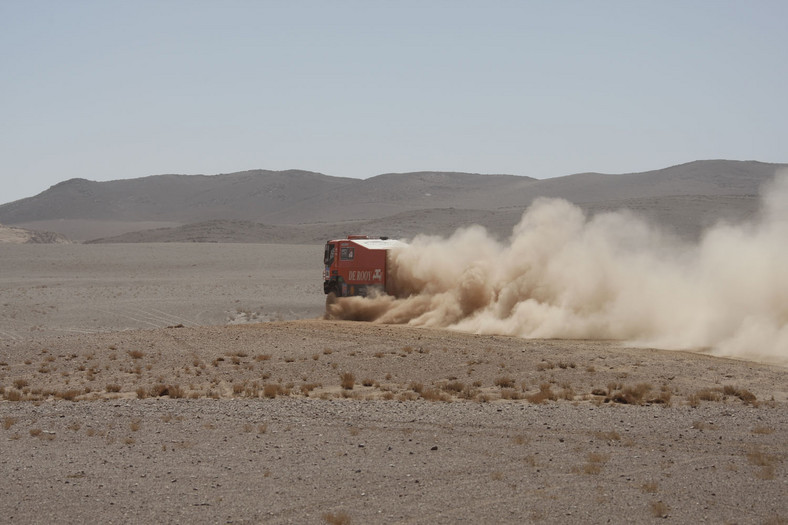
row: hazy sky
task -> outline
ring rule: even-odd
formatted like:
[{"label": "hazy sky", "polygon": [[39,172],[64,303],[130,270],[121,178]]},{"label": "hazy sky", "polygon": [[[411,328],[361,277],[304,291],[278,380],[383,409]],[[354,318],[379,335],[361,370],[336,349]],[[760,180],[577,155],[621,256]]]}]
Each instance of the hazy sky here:
[{"label": "hazy sky", "polygon": [[788,3],[784,1],[463,1],[253,1],[145,0],[125,1],[0,0],[0,203],[31,196],[60,181],[76,177],[103,181],[167,173],[213,174],[252,169],[305,169],[337,176],[364,178],[387,172],[446,170],[552,177],[585,171],[616,173],[651,170],[697,159],[720,158],[788,163]]}]

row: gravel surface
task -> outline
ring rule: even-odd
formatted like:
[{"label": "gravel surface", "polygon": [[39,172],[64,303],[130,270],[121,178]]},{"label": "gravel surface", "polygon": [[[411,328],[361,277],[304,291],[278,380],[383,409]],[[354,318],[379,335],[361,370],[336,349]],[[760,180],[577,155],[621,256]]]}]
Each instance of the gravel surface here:
[{"label": "gravel surface", "polygon": [[405,327],[317,320],[255,322],[303,308],[301,317],[318,317],[324,297],[304,284],[314,279],[315,247],[231,246],[114,246],[0,247],[0,410],[1,517],[6,523],[137,523],[141,522],[250,523],[627,523],[639,522],[786,523],[788,512],[788,383],[785,368],[685,352],[629,348],[613,341],[528,340]]}]

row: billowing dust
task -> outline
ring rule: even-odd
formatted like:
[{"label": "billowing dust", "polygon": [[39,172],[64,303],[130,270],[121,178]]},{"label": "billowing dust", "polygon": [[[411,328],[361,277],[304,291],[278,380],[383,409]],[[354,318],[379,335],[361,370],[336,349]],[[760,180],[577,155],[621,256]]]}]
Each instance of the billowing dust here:
[{"label": "billowing dust", "polygon": [[480,226],[459,229],[449,238],[417,236],[409,245],[390,254],[389,276],[397,285],[392,295],[341,298],[328,303],[326,317],[445,328],[481,334],[503,334],[532,338],[615,339],[642,346],[712,352],[717,355],[788,365],[788,172],[782,172],[763,194],[759,217],[745,224],[719,224],[707,230],[698,244],[690,244],[668,234],[626,210],[587,217],[579,208],[561,199],[538,199],[528,208],[507,243],[498,242]]}]

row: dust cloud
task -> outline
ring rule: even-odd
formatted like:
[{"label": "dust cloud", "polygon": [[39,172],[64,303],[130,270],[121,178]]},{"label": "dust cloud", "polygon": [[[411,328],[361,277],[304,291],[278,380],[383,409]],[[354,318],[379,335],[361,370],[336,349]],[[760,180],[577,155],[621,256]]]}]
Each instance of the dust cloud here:
[{"label": "dust cloud", "polygon": [[499,334],[533,338],[616,339],[638,346],[708,352],[717,355],[788,365],[788,171],[779,174],[764,193],[758,218],[743,224],[719,224],[707,230],[699,242],[692,245],[667,233],[625,210],[587,217],[581,209],[564,200],[538,199],[528,208],[507,243],[498,242],[479,225],[461,229],[448,238],[417,236],[408,246],[391,253],[389,276],[397,284],[391,295],[341,298],[327,305],[326,317],[446,328],[480,334]]}]

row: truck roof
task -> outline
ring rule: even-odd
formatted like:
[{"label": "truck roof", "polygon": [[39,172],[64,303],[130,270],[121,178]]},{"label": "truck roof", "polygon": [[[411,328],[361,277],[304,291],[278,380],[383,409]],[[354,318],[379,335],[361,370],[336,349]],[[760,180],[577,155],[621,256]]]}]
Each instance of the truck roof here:
[{"label": "truck roof", "polygon": [[357,244],[367,249],[374,250],[385,250],[393,248],[408,246],[403,242],[398,240],[388,239],[338,239],[334,242],[349,242]]}]

